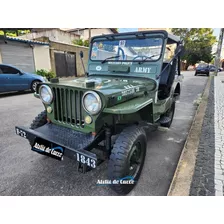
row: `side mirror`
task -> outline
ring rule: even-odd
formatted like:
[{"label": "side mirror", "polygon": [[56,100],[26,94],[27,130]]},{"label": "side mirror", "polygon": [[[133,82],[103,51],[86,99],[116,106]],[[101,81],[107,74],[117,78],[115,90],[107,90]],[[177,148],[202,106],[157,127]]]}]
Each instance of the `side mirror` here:
[{"label": "side mirror", "polygon": [[84,54],[83,55],[83,51],[80,51],[80,57],[83,58]]},{"label": "side mirror", "polygon": [[183,44],[179,45],[177,49],[175,50],[175,54],[179,53],[179,56],[183,56],[185,53],[185,49],[183,45],[181,45]]}]

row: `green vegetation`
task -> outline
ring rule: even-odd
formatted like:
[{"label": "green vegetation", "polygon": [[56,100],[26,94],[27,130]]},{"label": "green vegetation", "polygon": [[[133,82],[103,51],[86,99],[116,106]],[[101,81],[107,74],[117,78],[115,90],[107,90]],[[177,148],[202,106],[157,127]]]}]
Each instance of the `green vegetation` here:
[{"label": "green vegetation", "polygon": [[[13,31],[10,30],[6,31],[6,36],[9,36],[16,37],[17,35],[16,31]],[[26,33],[30,33],[30,30],[18,30],[18,36],[28,34]],[[3,30],[0,30],[0,35],[4,35],[4,34]]]},{"label": "green vegetation", "polygon": [[82,46],[89,47],[89,41],[88,40],[78,39],[77,40],[73,40],[73,44],[76,45]]},{"label": "green vegetation", "polygon": [[186,69],[189,65],[193,65],[201,61],[203,61],[207,63],[209,63],[213,60],[214,56],[212,54],[212,48],[213,44],[217,41],[215,36],[213,36],[213,29],[209,28],[173,28],[172,31],[174,35],[180,36],[183,41],[185,48],[185,52],[182,58],[182,60],[186,60],[187,61],[186,65]]},{"label": "green vegetation", "polygon": [[41,76],[46,77],[50,82],[50,79],[56,77],[56,75],[53,71],[49,71],[42,69],[38,70],[37,69],[36,74],[37,74]]}]

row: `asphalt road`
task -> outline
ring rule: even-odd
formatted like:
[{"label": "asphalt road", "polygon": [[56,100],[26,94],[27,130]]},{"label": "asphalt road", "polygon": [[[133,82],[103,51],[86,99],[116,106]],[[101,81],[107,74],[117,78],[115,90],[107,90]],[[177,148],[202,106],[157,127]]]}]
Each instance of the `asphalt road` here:
[{"label": "asphalt road", "polygon": [[[97,180],[107,179],[107,162],[105,162],[94,170],[85,174],[77,173],[77,163],[67,158],[65,158],[62,162],[43,156],[31,151],[28,141],[16,135],[14,129],[15,125],[29,126],[34,117],[44,109],[40,100],[33,97],[31,93],[11,94],[0,95],[0,195],[83,195],[117,195],[106,186],[96,186]],[[192,72],[185,72],[183,86],[180,101],[177,102],[175,116],[171,129],[160,129],[154,132],[148,133],[148,148],[145,163],[140,180],[130,195],[138,195],[142,196],[149,195],[166,195],[174,173],[182,149],[195,113],[195,107],[193,103],[203,91],[207,80],[207,76],[200,76],[194,77]]]}]

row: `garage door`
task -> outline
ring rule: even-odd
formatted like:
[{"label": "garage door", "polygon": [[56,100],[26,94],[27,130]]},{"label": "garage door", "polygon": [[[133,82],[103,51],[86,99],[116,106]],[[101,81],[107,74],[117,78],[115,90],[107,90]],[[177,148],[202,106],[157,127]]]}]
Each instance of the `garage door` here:
[{"label": "garage door", "polygon": [[7,41],[7,44],[3,43],[0,43],[0,50],[2,58],[2,63],[9,64],[10,64],[24,71],[25,72],[31,72],[31,73],[35,72],[35,68],[33,54],[33,49],[28,45],[30,44],[26,44],[14,41]]}]

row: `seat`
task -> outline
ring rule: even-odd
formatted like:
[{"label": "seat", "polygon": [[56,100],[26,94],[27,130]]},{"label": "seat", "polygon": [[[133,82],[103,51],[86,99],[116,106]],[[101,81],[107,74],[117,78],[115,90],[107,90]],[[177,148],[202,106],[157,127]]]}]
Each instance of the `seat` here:
[{"label": "seat", "polygon": [[[163,73],[161,73],[159,85],[164,86],[162,85],[167,85],[169,76],[171,69],[171,65],[168,63],[163,63],[162,69],[161,72]],[[165,71],[164,69],[165,67]]]},{"label": "seat", "polygon": [[[171,71],[171,66],[172,68],[171,64],[167,63],[163,63],[162,69],[161,72],[162,72],[160,78],[159,85],[158,98],[161,99],[166,99],[164,98],[168,97],[169,93],[169,85],[168,87],[169,82],[169,78]],[[165,67],[165,71],[164,69]]]}]

